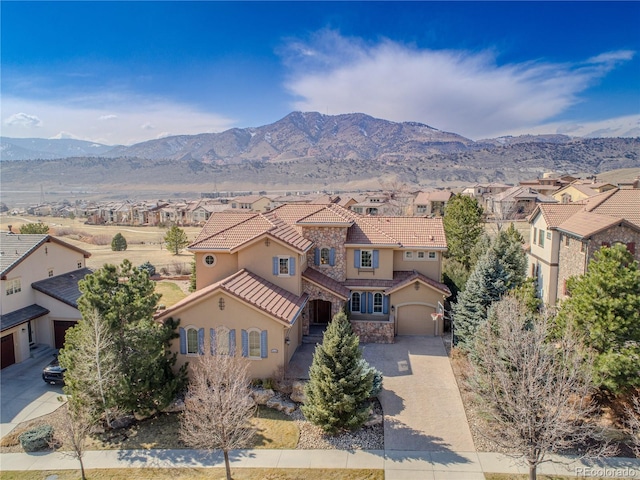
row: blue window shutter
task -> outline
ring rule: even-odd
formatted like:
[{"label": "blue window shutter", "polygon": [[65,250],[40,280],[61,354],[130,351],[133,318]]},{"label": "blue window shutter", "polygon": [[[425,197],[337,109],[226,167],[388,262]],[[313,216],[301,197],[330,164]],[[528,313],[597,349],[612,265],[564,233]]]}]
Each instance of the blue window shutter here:
[{"label": "blue window shutter", "polygon": [[242,328],[241,332],[242,344],[242,356],[244,357],[248,357],[248,349],[249,345],[248,338],[248,332]]},{"label": "blue window shutter", "polygon": [[379,250],[373,250],[373,268],[379,268]]},{"label": "blue window shutter", "polygon": [[290,276],[294,276],[295,274],[296,261],[295,257],[290,257],[289,262],[289,272]]},{"label": "blue window shutter", "polygon": [[364,292],[360,294],[360,312],[362,313],[366,313],[366,308],[367,300],[366,302],[367,296]]},{"label": "blue window shutter", "polygon": [[212,355],[216,355],[216,332],[215,328],[210,328],[210,354]]},{"label": "blue window shutter", "polygon": [[273,275],[278,275],[279,271],[279,258],[274,256],[272,260],[273,262]]},{"label": "blue window shutter", "polygon": [[184,328],[180,327],[179,329],[180,341],[180,354],[186,354],[187,352],[186,337],[186,332]]},{"label": "blue window shutter", "polygon": [[235,356],[236,348],[236,333],[235,329],[233,329],[229,331],[229,352],[230,356]]},{"label": "blue window shutter", "polygon": [[314,251],[314,263],[315,265],[319,265],[320,263],[320,249],[316,247]]},{"label": "blue window shutter", "polygon": [[329,257],[329,262],[330,266],[335,266],[335,248],[331,248],[330,250]]},{"label": "blue window shutter", "polygon": [[360,250],[358,249],[357,248],[354,252],[354,266],[355,268],[359,268],[360,266]]},{"label": "blue window shutter", "polygon": [[198,331],[198,345],[199,355],[204,355],[204,340],[205,332],[204,328],[200,328]]},{"label": "blue window shutter", "polygon": [[371,292],[367,292],[367,313],[373,313],[373,295]]},{"label": "blue window shutter", "polygon": [[383,314],[388,314],[389,312],[389,298],[387,295],[383,295]]},{"label": "blue window shutter", "polygon": [[351,309],[351,300],[350,298],[347,302],[347,311],[349,311],[350,313]]},{"label": "blue window shutter", "polygon": [[262,330],[261,333],[261,339],[260,337],[261,345],[261,358],[267,358],[268,356],[268,334],[267,330]]}]

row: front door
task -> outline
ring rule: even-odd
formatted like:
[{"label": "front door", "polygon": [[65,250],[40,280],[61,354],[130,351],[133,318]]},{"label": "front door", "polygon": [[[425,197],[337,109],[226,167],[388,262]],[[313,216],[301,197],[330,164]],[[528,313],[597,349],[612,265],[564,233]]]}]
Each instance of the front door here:
[{"label": "front door", "polygon": [[331,321],[331,311],[332,303],[328,301],[320,300],[313,300],[311,305],[312,311],[312,323],[326,325]]},{"label": "front door", "polygon": [[0,347],[1,355],[0,368],[4,368],[15,363],[15,355],[13,338],[13,334],[9,334],[1,338],[1,343]]}]

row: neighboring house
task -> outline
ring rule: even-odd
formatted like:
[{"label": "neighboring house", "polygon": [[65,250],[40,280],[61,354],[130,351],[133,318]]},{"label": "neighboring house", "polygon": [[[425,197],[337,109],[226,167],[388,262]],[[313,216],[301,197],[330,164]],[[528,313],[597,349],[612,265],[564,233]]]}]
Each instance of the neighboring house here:
[{"label": "neighboring house", "polygon": [[640,190],[622,190],[616,189],[599,194],[581,202],[568,204],[539,204],[529,218],[531,226],[531,242],[528,254],[529,275],[537,279],[538,294],[545,304],[553,305],[566,295],[566,280],[571,276],[584,274],[596,251],[601,247],[621,243],[640,261],[640,253],[636,247],[640,241]]},{"label": "neighboring house", "polygon": [[594,182],[582,180],[577,180],[555,192],[551,195],[560,203],[566,203],[577,202],[615,188],[617,187],[611,183],[601,182]]},{"label": "neighboring house", "polygon": [[258,195],[249,195],[247,196],[235,197],[231,199],[229,203],[232,210],[239,210],[250,211],[265,212],[271,210],[272,206],[272,201],[269,197]]},{"label": "neighboring house", "polygon": [[1,232],[0,237],[1,246],[0,259],[0,294],[2,299],[0,303],[1,346],[2,368],[12,364],[21,362],[30,357],[30,350],[42,344],[61,349],[66,329],[75,324],[80,317],[76,302],[80,295],[77,282],[91,271],[85,267],[85,261],[91,254],[49,235],[29,235]]},{"label": "neighboring house", "polygon": [[486,207],[486,213],[491,215],[496,219],[507,220],[520,219],[524,218],[532,213],[537,204],[544,203],[556,203],[555,198],[541,194],[532,188],[520,186],[515,186],[497,194],[488,196],[485,201]]},{"label": "neighboring house", "polygon": [[282,205],[268,213],[230,211],[213,214],[189,250],[195,254],[197,286],[194,293],[155,316],[160,320],[170,317],[180,318],[180,340],[171,347],[178,355],[178,367],[188,361],[191,356],[234,351],[255,361],[251,365],[253,377],[271,377],[275,370],[288,364],[303,338],[318,326],[324,328],[336,313],[347,308],[354,330],[364,342],[392,343],[396,335],[433,335],[442,333],[442,318],[433,319],[432,314],[442,311],[442,304],[450,292],[441,282],[443,254],[447,247],[441,219],[406,217],[362,217],[336,204]]},{"label": "neighboring house", "polygon": [[540,178],[529,180],[524,180],[519,182],[520,186],[528,187],[533,189],[544,195],[551,195],[561,188],[577,180],[577,178],[569,175],[560,176],[553,172],[547,172]]},{"label": "neighboring house", "polygon": [[450,191],[446,191],[438,190],[440,191],[422,192],[422,191],[417,194],[413,201],[413,215],[418,216],[443,216],[446,204],[454,194]]}]

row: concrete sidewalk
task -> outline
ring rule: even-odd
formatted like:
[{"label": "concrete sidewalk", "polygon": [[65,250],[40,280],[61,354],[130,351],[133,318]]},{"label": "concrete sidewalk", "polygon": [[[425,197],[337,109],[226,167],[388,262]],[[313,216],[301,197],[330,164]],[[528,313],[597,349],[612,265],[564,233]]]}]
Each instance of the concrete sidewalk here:
[{"label": "concrete sidewalk", "polygon": [[[528,469],[523,463],[501,454],[477,452],[399,451],[363,450],[277,450],[256,449],[232,451],[231,456],[231,468],[297,468],[368,469],[385,470],[385,480],[479,480],[484,479],[484,473],[527,473]],[[135,468],[225,468],[221,452],[210,453],[198,450],[108,450],[86,452],[84,460],[86,469]],[[636,479],[640,478],[640,459],[618,458],[609,458],[590,463],[566,457],[552,456],[553,461],[539,466],[538,473],[586,477],[595,476]],[[40,453],[21,453],[0,454],[0,471],[79,470],[78,461],[58,452]]]}]

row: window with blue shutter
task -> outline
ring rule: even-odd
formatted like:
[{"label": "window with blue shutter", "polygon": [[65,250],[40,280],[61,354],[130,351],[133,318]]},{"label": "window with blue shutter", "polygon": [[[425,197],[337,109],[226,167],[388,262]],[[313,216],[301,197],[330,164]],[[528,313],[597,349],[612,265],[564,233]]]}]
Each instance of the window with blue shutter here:
[{"label": "window with blue shutter", "polygon": [[243,357],[248,357],[249,353],[249,336],[247,331],[243,329],[241,331],[242,354]]},{"label": "window with blue shutter", "polygon": [[360,294],[360,312],[362,313],[366,313],[367,296],[368,295],[364,292]]},{"label": "window with blue shutter", "polygon": [[373,265],[372,265],[374,269],[379,268],[379,250],[373,250]]},{"label": "window with blue shutter", "polygon": [[180,354],[184,354],[183,355],[187,353],[187,343],[186,332],[184,328],[180,327],[179,329],[180,341]]},{"label": "window with blue shutter", "polygon": [[290,276],[294,276],[295,274],[295,257],[290,257],[289,260],[289,274]]},{"label": "window with blue shutter", "polygon": [[367,313],[371,314],[372,312],[373,314],[373,295],[371,292],[367,292]]},{"label": "window with blue shutter", "polygon": [[216,331],[214,328],[210,328],[210,352],[211,356],[216,355]]},{"label": "window with blue shutter", "polygon": [[233,329],[229,331],[229,355],[231,356],[235,356],[236,352],[236,333],[235,329]]},{"label": "window with blue shutter", "polygon": [[388,314],[389,312],[389,297],[388,295],[384,295],[383,298],[383,314]]},{"label": "window with blue shutter", "polygon": [[356,268],[360,268],[360,250],[358,249],[357,248],[354,252],[354,267]]},{"label": "window with blue shutter", "polygon": [[268,356],[268,334],[267,330],[264,330],[260,332],[260,340],[261,358],[267,358]]},{"label": "window with blue shutter", "polygon": [[276,257],[273,257],[272,262],[273,260],[273,275],[278,275],[279,273],[279,259],[276,255]]},{"label": "window with blue shutter", "polygon": [[204,355],[205,351],[204,343],[205,339],[205,329],[201,327],[198,331],[198,351],[199,355]]},{"label": "window with blue shutter", "polygon": [[331,248],[329,252],[329,265],[331,266],[335,266],[335,248]]},{"label": "window with blue shutter", "polygon": [[319,248],[315,248],[314,253],[314,265],[320,265],[320,250]]}]

